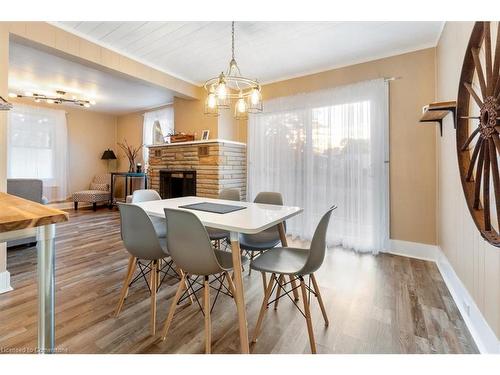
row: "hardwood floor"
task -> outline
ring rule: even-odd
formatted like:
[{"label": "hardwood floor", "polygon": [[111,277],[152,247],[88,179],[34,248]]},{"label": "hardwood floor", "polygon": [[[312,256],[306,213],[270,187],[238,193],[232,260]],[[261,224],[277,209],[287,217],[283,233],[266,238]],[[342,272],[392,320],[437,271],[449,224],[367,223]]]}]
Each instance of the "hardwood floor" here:
[{"label": "hardwood floor", "polygon": [[[311,310],[318,353],[477,353],[477,349],[435,265],[429,262],[385,254],[376,256],[362,255],[336,248],[328,250],[324,265],[317,275],[331,325],[325,328],[317,300],[312,301]],[[204,353],[204,329],[203,316],[195,306],[180,307],[174,318],[168,340],[164,342],[149,336],[150,300],[144,281],[133,284],[119,318],[112,318],[127,268],[128,256],[120,240],[118,212],[101,209],[95,213],[90,210],[70,211],[70,222],[58,225],[57,242],[56,290],[56,344],[61,353]],[[0,353],[31,351],[36,345],[37,320],[36,255],[35,247],[8,251],[8,264],[14,291],[0,295]],[[271,306],[264,321],[259,341],[250,348],[253,353],[310,353],[305,320],[288,299],[282,299],[276,312]],[[236,310],[232,298],[221,295],[212,313],[212,353],[237,353],[239,349]],[[255,325],[263,296],[261,276],[256,272],[244,277],[250,335]],[[176,290],[178,280],[166,279],[158,294],[157,337],[161,333],[169,305]]]}]

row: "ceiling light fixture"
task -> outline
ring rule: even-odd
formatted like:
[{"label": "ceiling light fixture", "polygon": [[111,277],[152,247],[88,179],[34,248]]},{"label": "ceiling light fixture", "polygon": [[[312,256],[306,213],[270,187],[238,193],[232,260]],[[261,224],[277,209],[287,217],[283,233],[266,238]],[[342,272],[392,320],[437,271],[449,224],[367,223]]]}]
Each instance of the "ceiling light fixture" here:
[{"label": "ceiling light fixture", "polygon": [[204,87],[207,93],[207,97],[205,103],[205,115],[219,116],[219,109],[225,109],[230,108],[232,99],[236,102],[234,110],[234,117],[237,119],[246,119],[249,113],[257,113],[263,110],[262,104],[261,87],[257,80],[242,77],[238,66],[235,59],[234,48],[234,20],[232,23],[232,58],[226,73],[222,72],[218,77],[212,78],[205,82]]},{"label": "ceiling light fixture", "polygon": [[66,93],[65,91],[57,90],[55,96],[44,95],[30,92],[26,92],[23,94],[9,93],[9,97],[16,98],[28,98],[33,100],[38,103],[41,102],[45,102],[49,104],[74,104],[78,106],[88,108],[92,105],[96,105],[96,102],[92,100],[87,100],[79,99],[72,95],[72,99],[65,98]]},{"label": "ceiling light fixture", "polygon": [[10,103],[1,96],[0,97],[0,111],[4,110],[8,110],[12,109],[12,104]]}]

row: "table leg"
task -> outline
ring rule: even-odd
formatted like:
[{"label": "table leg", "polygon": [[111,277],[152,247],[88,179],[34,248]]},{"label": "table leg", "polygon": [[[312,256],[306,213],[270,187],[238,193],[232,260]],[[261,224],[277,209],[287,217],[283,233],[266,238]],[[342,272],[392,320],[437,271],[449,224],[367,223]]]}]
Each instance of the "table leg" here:
[{"label": "table leg", "polygon": [[[278,223],[278,229],[280,237],[281,242],[283,247],[288,247],[285,230],[283,222],[282,221],[279,225]],[[299,297],[297,285],[295,280],[293,276],[289,276],[290,281],[293,289],[293,293],[295,301],[299,301]]]},{"label": "table leg", "polygon": [[110,200],[108,208],[112,209],[114,202],[114,178],[115,178],[114,174],[111,174],[110,189]]},{"label": "table leg", "polygon": [[128,195],[128,177],[126,174],[125,179],[125,200],[126,202],[126,198]]},{"label": "table leg", "polygon": [[146,174],[144,177],[144,188],[147,189],[148,189],[148,178]]},{"label": "table leg", "polygon": [[53,353],[55,345],[55,310],[54,312],[55,296],[55,223],[50,225],[42,226],[37,228],[37,249],[38,297],[38,353]]},{"label": "table leg", "polygon": [[245,305],[242,275],[241,254],[239,243],[239,234],[236,232],[231,232],[230,234],[234,276],[235,299],[238,315],[241,350],[243,354],[249,354],[249,346],[248,329],[246,315],[246,309]]}]

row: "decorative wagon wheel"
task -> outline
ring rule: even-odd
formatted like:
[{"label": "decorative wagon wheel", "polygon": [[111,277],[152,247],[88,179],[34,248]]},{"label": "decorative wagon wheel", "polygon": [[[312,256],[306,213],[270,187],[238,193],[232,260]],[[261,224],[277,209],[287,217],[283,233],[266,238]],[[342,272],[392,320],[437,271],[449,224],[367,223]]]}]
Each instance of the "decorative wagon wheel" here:
[{"label": "decorative wagon wheel", "polygon": [[500,221],[500,183],[498,163],[498,155],[500,151],[500,140],[499,136],[500,124],[500,33],[496,24],[496,46],[492,48],[492,28],[489,22],[476,22],[471,35],[463,63],[459,86],[457,106],[457,153],[461,180],[468,207],[475,223],[484,238],[493,245],[499,247],[500,243],[499,227]]}]

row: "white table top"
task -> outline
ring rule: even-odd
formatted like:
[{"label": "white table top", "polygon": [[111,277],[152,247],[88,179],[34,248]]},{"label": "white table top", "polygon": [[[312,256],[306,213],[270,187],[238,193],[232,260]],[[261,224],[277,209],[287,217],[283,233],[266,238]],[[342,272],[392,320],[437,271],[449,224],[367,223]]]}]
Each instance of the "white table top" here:
[{"label": "white table top", "polygon": [[[164,217],[164,208],[177,208],[191,212],[195,214],[205,226],[221,229],[229,231],[250,234],[254,234],[266,229],[302,212],[304,210],[299,207],[271,205],[256,203],[232,201],[191,196],[186,197],[136,203],[141,207],[151,216]],[[228,213],[222,214],[179,208],[179,206],[202,202],[218,203],[229,205],[247,207],[244,209]]]}]

